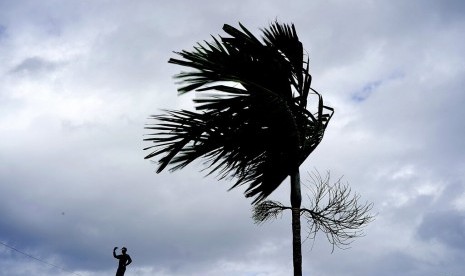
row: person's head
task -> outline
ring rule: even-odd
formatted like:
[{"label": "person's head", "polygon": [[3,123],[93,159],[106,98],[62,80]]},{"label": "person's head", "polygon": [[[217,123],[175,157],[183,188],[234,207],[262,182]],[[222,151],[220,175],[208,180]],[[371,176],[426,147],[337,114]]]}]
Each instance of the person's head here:
[{"label": "person's head", "polygon": [[128,249],[124,247],[123,246],[121,250],[123,254],[125,254],[127,250]]}]

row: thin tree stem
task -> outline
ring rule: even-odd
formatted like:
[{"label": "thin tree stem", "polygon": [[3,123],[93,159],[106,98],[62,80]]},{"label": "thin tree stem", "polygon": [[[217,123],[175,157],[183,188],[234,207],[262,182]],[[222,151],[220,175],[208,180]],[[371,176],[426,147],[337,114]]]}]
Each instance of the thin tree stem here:
[{"label": "thin tree stem", "polygon": [[301,192],[300,173],[298,169],[291,175],[290,179],[291,181],[291,196],[290,194],[291,206],[293,208],[300,208],[302,199]]},{"label": "thin tree stem", "polygon": [[292,224],[293,246],[293,258],[294,276],[302,276],[302,263],[301,240],[301,232],[300,213],[301,199],[300,178],[300,174],[298,168],[291,176],[291,195],[292,217]]},{"label": "thin tree stem", "polygon": [[294,272],[294,276],[302,276],[302,264],[301,241],[301,232],[300,213],[300,209],[296,208],[292,208],[292,223],[293,245],[293,260]]}]

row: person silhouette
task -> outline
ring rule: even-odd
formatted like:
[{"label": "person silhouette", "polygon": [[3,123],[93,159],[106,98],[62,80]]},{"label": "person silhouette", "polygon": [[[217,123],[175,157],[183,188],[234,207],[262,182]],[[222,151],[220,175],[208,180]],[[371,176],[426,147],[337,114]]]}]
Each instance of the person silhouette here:
[{"label": "person silhouette", "polygon": [[127,254],[126,255],[127,249],[124,247],[123,246],[121,250],[122,254],[117,256],[115,252],[118,247],[114,247],[113,252],[113,254],[114,258],[119,259],[119,263],[118,268],[116,274],[116,276],[124,276],[124,274],[126,270],[126,266],[133,262],[132,261],[131,257]]}]

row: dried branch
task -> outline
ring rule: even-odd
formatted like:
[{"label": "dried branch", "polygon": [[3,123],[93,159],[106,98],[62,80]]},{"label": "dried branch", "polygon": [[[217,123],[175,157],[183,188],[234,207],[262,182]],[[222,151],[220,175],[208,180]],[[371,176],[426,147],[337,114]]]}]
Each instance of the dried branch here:
[{"label": "dried branch", "polygon": [[[376,217],[370,213],[373,204],[368,202],[360,203],[360,195],[352,192],[348,184],[343,184],[340,177],[334,184],[330,184],[330,175],[329,171],[323,178],[316,170],[310,177],[311,186],[309,189],[312,195],[307,195],[309,201],[310,207],[300,209],[301,216],[305,217],[307,221],[309,229],[307,238],[314,239],[318,231],[323,232],[331,245],[333,252],[335,247],[343,249],[350,245],[354,238],[359,237],[364,235],[363,228]],[[284,210],[293,208],[285,206],[281,203],[276,201],[267,200],[253,207],[253,213],[252,217],[255,223],[259,224],[272,219],[276,219]]]},{"label": "dried branch", "polygon": [[253,212],[252,217],[255,223],[258,224],[262,223],[271,219],[276,219],[282,212],[283,211],[287,209],[292,209],[289,207],[287,207],[276,201],[267,200],[258,204],[253,207],[252,212]]},{"label": "dried branch", "polygon": [[351,195],[351,190],[348,184],[341,183],[341,177],[334,184],[330,184],[330,176],[329,171],[324,178],[318,172],[314,172],[311,176],[312,190],[313,197],[308,196],[310,203],[310,208],[302,208],[301,213],[307,220],[309,228],[309,237],[313,239],[318,231],[324,232],[328,240],[333,247],[344,248],[351,244],[352,239],[363,235],[363,228],[374,219],[374,215],[370,214],[373,204],[368,202],[360,203],[360,195],[355,193]]}]

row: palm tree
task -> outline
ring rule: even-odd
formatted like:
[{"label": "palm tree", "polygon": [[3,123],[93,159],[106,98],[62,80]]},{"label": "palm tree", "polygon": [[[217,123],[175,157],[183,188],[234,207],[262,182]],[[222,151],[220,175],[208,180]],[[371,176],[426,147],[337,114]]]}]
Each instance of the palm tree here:
[{"label": "palm tree", "polygon": [[[301,237],[300,214],[301,199],[299,167],[315,149],[323,138],[324,132],[333,113],[333,108],[324,105],[322,96],[311,87],[312,78],[309,72],[309,60],[297,35],[294,25],[275,23],[262,30],[263,36],[261,41],[239,23],[240,29],[225,24],[223,30],[230,36],[214,38],[212,42],[198,43],[192,51],[174,52],[180,57],[170,59],[169,62],[192,69],[174,76],[184,84],[178,90],[179,94],[195,91],[198,96],[194,99],[195,111],[183,110],[167,110],[164,114],[150,116],[157,121],[145,128],[154,131],[146,140],[155,143],[144,149],[152,151],[144,158],[148,159],[161,155],[157,174],[170,165],[171,172],[180,169],[197,159],[203,159],[209,174],[216,173],[220,178],[231,177],[236,180],[230,189],[246,184],[245,197],[254,197],[252,204],[257,204],[269,196],[286,178],[290,176],[290,196],[292,211],[293,255],[294,275],[302,275]],[[312,100],[313,111],[307,110],[307,101],[310,95]]]}]

